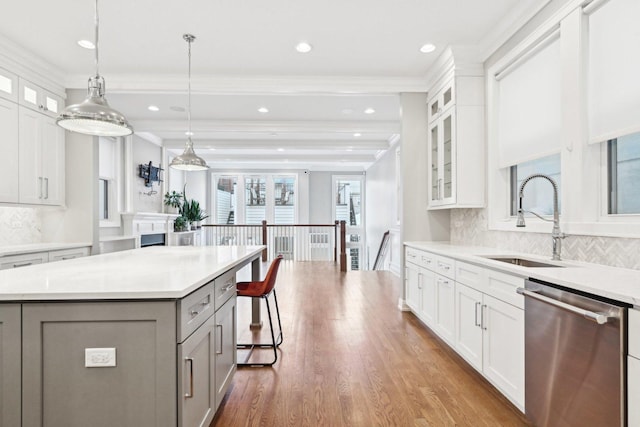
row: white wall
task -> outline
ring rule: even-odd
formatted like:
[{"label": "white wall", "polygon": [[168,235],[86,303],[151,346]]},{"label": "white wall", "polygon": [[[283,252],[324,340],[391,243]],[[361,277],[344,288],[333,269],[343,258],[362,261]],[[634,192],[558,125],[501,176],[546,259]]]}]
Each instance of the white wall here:
[{"label": "white wall", "polygon": [[[154,166],[159,166],[162,161],[162,150],[160,146],[134,135],[133,134],[132,153],[132,163],[126,167],[133,168],[132,197],[132,210],[135,212],[162,212],[163,206],[162,202],[163,198],[161,187],[158,183],[154,183],[151,187],[145,187],[144,179],[139,177],[139,164],[147,164],[151,161]],[[166,179],[167,171],[167,165],[163,165],[164,171],[161,173],[162,179]]]},{"label": "white wall", "polygon": [[[95,250],[98,246],[99,237],[97,213],[98,209],[98,139],[91,136],[66,131],[65,160],[65,180],[66,208],[54,207],[41,207],[42,229],[42,242],[87,242],[92,244]],[[86,97],[86,90],[68,90],[67,95],[67,104],[72,104],[80,102]]]},{"label": "white wall", "polygon": [[397,206],[400,202],[396,187],[396,147],[392,147],[366,171],[366,230],[369,259],[369,265],[372,269],[384,232],[390,231],[390,239],[387,252],[383,264],[383,269],[390,270],[396,275],[400,275],[400,258],[401,246],[399,237],[400,225],[397,216]]}]

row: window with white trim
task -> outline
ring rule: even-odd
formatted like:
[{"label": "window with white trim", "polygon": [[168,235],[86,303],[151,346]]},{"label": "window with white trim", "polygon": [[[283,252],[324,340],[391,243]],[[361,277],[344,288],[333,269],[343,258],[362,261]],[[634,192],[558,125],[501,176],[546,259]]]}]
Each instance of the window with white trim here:
[{"label": "window with white trim", "polygon": [[111,137],[99,137],[99,185],[98,189],[99,193],[99,218],[101,227],[120,226],[120,213],[124,191],[124,181],[122,176],[123,152],[123,139]]},{"label": "window with white trim", "polygon": [[[528,176],[535,174],[543,174],[548,176],[554,180],[558,186],[559,211],[561,212],[561,189],[560,154],[553,155],[515,165],[510,168],[511,192],[511,215],[515,216],[517,212],[519,200],[519,190],[522,183]],[[533,215],[527,212],[534,212],[540,215],[545,215],[549,216],[553,214],[553,191],[549,181],[542,179],[535,179],[528,182],[523,192],[523,205],[522,207],[528,217]]]},{"label": "window with white trim", "polygon": [[608,169],[608,214],[640,214],[640,133],[636,133],[607,141],[607,147]]}]

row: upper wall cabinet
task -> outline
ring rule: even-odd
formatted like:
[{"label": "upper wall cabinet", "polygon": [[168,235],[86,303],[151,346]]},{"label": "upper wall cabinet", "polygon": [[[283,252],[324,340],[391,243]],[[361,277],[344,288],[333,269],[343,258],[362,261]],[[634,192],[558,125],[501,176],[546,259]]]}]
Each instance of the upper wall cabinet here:
[{"label": "upper wall cabinet", "polygon": [[[429,120],[428,147],[428,191],[429,209],[485,207],[485,169],[484,82],[481,67],[474,67],[472,72],[456,68],[451,57],[446,63],[440,77],[433,85],[429,92],[428,107]],[[452,55],[449,49],[443,55]]]},{"label": "upper wall cabinet", "polygon": [[19,104],[26,107],[42,113],[51,117],[57,117],[63,106],[63,99],[49,91],[24,79],[20,78],[19,81]]},{"label": "upper wall cabinet", "polygon": [[64,130],[55,124],[55,119],[24,107],[20,107],[19,116],[19,199],[20,203],[51,205],[64,205],[64,177],[65,139]]},{"label": "upper wall cabinet", "polygon": [[2,98],[17,102],[18,98],[18,92],[17,88],[18,84],[18,76],[0,67],[0,98]]},{"label": "upper wall cabinet", "polygon": [[64,106],[64,98],[5,69],[0,67],[0,156],[6,160],[5,165],[0,171],[0,203],[11,203],[49,205],[65,205],[65,131],[56,125],[55,119]]}]

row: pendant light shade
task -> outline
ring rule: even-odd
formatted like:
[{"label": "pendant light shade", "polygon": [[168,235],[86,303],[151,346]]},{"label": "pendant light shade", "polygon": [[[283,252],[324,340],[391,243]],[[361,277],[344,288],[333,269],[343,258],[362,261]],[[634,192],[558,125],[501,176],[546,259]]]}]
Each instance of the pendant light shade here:
[{"label": "pendant light shade", "polygon": [[188,62],[189,64],[188,71],[188,137],[184,152],[172,160],[169,166],[172,168],[179,170],[192,171],[199,171],[208,169],[208,166],[205,160],[198,156],[196,154],[193,148],[193,143],[191,139],[192,132],[191,131],[191,43],[195,40],[195,36],[188,34],[184,34],[183,38],[188,44]]},{"label": "pendant light shade", "polygon": [[95,57],[96,75],[88,80],[88,96],[83,102],[66,107],[57,118],[56,123],[63,128],[67,130],[90,135],[101,136],[125,136],[133,133],[133,128],[122,114],[110,107],[104,95],[105,89],[105,82],[99,73],[99,27],[98,0],[95,0]]}]

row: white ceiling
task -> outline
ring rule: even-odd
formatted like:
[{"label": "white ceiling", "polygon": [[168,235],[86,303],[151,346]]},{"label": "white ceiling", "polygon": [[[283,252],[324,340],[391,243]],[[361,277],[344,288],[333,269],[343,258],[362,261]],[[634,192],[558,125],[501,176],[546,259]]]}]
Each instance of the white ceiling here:
[{"label": "white ceiling", "polygon": [[[321,169],[366,169],[396,138],[400,131],[399,91],[424,90],[425,77],[433,61],[450,44],[476,47],[481,58],[549,0],[328,0],[311,2],[306,0],[225,0],[221,1],[193,0],[186,2],[162,0],[103,0],[100,4],[100,72],[106,78],[109,103],[127,116],[139,133],[161,139],[166,146],[181,149],[187,125],[185,112],[175,111],[170,107],[186,107],[187,44],[181,34],[189,32],[197,36],[192,48],[193,91],[192,112],[195,150],[214,167],[271,167]],[[87,78],[94,72],[93,53],[76,45],[78,39],[93,39],[94,1],[62,0],[22,0],[9,3],[0,16],[0,50],[25,50],[51,65],[54,77],[68,88],[85,88]],[[303,39],[315,47],[310,54],[297,53],[293,46]],[[438,49],[429,55],[418,52],[422,44],[433,43]],[[151,103],[161,109],[155,113],[146,110]],[[368,106],[377,110],[373,115],[362,112]],[[270,110],[264,115],[256,110],[262,105]]]}]

